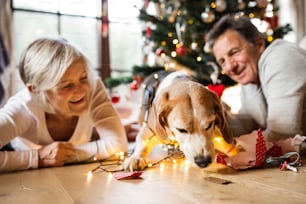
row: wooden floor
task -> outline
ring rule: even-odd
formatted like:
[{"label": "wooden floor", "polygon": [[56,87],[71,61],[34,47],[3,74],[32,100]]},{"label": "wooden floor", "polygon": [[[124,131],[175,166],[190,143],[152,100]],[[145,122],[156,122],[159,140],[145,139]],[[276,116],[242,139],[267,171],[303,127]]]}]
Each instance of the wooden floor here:
[{"label": "wooden floor", "polygon": [[[200,203],[215,204],[235,204],[258,203],[260,204],[269,203],[285,204],[306,203],[306,166],[299,167],[297,173],[290,171],[281,171],[277,168],[256,169],[240,171],[236,171],[218,166],[214,166],[204,170],[194,167],[179,161],[175,164],[173,160],[166,160],[148,169],[145,169],[140,179],[126,180],[116,180],[112,173],[106,172],[101,169],[97,169],[91,174],[87,173],[98,167],[99,163],[76,165],[54,168],[24,171],[20,172],[5,174],[0,174],[0,204],[19,204],[17,203],[44,204],[102,204],[135,204],[139,203],[144,204],[165,204],[169,203],[178,204]],[[107,166],[103,165],[103,169],[113,170],[120,169],[121,165]]]}]

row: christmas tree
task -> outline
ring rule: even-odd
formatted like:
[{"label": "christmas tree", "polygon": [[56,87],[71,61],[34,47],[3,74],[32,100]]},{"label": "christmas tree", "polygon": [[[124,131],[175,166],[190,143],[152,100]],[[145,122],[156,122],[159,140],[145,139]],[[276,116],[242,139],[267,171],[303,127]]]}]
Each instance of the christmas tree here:
[{"label": "christmas tree", "polygon": [[[140,10],[139,18],[144,25],[143,34],[144,38],[143,47],[143,65],[134,65],[130,80],[134,79],[134,83],[139,83],[143,79],[150,74],[159,70],[176,70],[183,69],[191,72],[199,81],[205,85],[221,83],[228,87],[236,83],[222,73],[218,65],[205,44],[206,35],[215,23],[224,15],[230,13],[237,15],[247,15],[257,27],[264,35],[268,44],[277,38],[281,38],[291,30],[290,25],[278,26],[277,6],[275,0],[144,0],[143,6]],[[127,82],[126,78],[121,79],[111,79],[107,81],[108,86],[114,86],[120,83],[121,80]]]}]

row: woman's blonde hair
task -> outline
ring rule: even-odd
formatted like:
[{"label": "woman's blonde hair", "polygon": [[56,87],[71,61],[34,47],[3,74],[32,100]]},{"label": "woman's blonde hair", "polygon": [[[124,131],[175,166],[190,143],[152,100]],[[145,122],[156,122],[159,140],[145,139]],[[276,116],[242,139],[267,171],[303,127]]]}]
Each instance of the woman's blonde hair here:
[{"label": "woman's blonde hair", "polygon": [[96,73],[89,61],[87,57],[73,45],[63,38],[58,37],[54,38],[46,37],[44,38],[40,38],[35,40],[26,47],[21,56],[19,66],[19,72],[22,79],[25,85],[31,84],[34,92],[39,103],[48,111],[53,112],[51,107],[44,92],[56,86],[59,82],[71,64],[77,60],[82,60],[85,66],[87,73],[90,86],[93,87],[93,83]]}]

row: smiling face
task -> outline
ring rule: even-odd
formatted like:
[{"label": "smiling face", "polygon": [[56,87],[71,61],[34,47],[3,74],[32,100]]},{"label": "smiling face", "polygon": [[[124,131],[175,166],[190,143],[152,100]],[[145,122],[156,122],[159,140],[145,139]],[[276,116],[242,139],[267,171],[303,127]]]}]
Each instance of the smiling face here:
[{"label": "smiling face", "polygon": [[87,72],[85,68],[85,64],[83,60],[77,60],[71,64],[63,76],[58,84],[53,88],[46,91],[46,95],[50,104],[54,109],[56,114],[58,114],[69,117],[72,116],[78,116],[85,111],[88,107],[88,97],[90,88],[88,80]]},{"label": "smiling face", "polygon": [[244,85],[249,83],[253,83],[258,84],[258,63],[260,56],[265,49],[264,40],[260,39],[254,44],[250,43],[235,31],[233,30],[228,30],[217,38],[212,49],[213,52],[218,62],[222,68],[223,72],[237,82]]}]

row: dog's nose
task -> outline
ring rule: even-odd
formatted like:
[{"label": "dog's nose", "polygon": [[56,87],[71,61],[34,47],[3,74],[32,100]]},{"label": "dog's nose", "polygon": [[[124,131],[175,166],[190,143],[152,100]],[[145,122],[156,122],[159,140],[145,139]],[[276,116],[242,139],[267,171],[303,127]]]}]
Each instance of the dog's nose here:
[{"label": "dog's nose", "polygon": [[201,168],[204,168],[208,166],[212,161],[212,160],[211,156],[207,156],[199,155],[195,157],[194,160],[197,165]]}]

